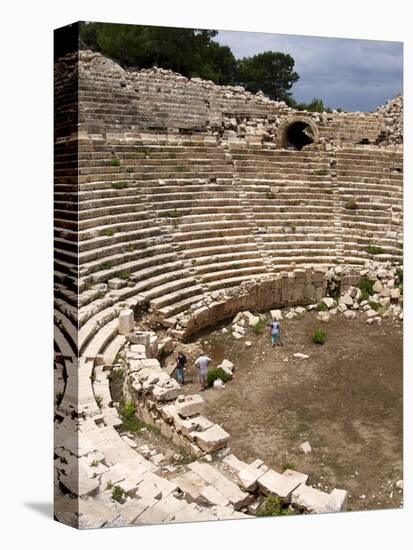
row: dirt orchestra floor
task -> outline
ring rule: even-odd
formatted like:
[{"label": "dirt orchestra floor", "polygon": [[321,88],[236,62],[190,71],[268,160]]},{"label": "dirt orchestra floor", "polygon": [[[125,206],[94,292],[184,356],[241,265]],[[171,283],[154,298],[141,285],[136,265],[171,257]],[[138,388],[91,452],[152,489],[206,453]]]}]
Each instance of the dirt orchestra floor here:
[{"label": "dirt orchestra floor", "polygon": [[[222,425],[231,435],[230,449],[241,459],[248,461],[260,458],[279,471],[286,465],[310,475],[309,483],[324,490],[343,488],[349,492],[348,507],[353,510],[392,508],[402,506],[403,493],[394,486],[402,476],[403,382],[402,348],[403,324],[385,320],[379,325],[368,326],[363,319],[349,320],[333,317],[327,325],[319,322],[315,314],[306,312],[299,320],[282,321],[282,346],[272,348],[267,328],[257,336],[250,328],[242,340],[235,340],[230,333],[222,333],[222,327],[231,328],[231,320],[201,334],[194,340],[212,359],[212,366],[217,366],[224,357],[232,361],[236,368],[234,378],[221,390],[209,389],[202,394],[206,401],[205,416]],[[199,386],[191,352],[184,389],[186,393],[198,392]],[[327,335],[325,345],[317,345],[312,342],[312,334],[316,328],[323,328]],[[307,440],[313,451],[305,456],[299,446]],[[297,359],[292,356],[297,352],[308,354],[309,359]],[[253,344],[245,347],[245,340]]]}]

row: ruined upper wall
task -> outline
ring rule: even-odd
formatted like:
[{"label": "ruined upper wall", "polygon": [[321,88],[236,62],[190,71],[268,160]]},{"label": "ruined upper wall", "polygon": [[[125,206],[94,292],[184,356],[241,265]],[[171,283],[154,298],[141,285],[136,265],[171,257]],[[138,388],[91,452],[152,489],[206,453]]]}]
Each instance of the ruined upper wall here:
[{"label": "ruined upper wall", "polygon": [[[116,63],[98,53],[90,51],[79,51],[79,128],[91,134],[142,132],[177,134],[210,133],[223,140],[240,140],[257,145],[282,147],[282,133],[293,120],[302,120],[312,126],[316,143],[324,144],[328,143],[336,147],[346,144],[396,145],[402,143],[403,120],[403,102],[400,96],[371,113],[310,113],[293,110],[283,102],[272,101],[261,93],[253,94],[238,86],[222,86],[197,78],[187,78],[169,70],[154,68],[136,71],[126,70]],[[73,60],[62,59],[58,63],[57,74],[61,74],[61,80],[69,79],[73,71]]]}]

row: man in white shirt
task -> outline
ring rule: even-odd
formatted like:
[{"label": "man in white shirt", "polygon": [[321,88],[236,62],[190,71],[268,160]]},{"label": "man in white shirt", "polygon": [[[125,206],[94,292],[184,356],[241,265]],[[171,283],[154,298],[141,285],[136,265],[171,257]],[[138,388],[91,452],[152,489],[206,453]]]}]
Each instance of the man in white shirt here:
[{"label": "man in white shirt", "polygon": [[201,353],[195,363],[195,365],[198,369],[198,375],[201,386],[201,391],[205,390],[207,386],[207,380],[208,366],[211,360],[210,358],[203,353]]}]

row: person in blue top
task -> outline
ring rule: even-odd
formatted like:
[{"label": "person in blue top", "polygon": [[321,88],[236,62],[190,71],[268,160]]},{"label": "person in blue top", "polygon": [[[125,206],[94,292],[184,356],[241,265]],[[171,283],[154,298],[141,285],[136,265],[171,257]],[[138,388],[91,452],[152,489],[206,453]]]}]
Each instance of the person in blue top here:
[{"label": "person in blue top", "polygon": [[273,320],[270,324],[270,332],[271,336],[272,346],[273,348],[277,343],[279,346],[280,338],[280,331],[281,333],[280,325],[279,321],[275,320]]}]

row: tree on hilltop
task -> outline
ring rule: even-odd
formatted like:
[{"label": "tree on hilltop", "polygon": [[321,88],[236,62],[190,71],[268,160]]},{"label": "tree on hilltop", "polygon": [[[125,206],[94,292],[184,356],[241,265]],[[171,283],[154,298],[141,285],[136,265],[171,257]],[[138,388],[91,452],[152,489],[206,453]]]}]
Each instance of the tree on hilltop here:
[{"label": "tree on hilltop", "polygon": [[250,57],[244,57],[238,63],[238,82],[251,92],[256,92],[260,90],[273,99],[277,100],[288,101],[291,96],[290,90],[295,82],[299,81],[299,76],[294,70],[294,60],[289,54],[285,54],[280,52],[267,51]]}]

